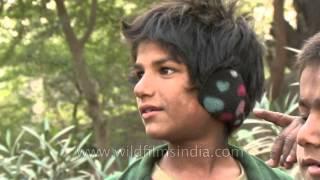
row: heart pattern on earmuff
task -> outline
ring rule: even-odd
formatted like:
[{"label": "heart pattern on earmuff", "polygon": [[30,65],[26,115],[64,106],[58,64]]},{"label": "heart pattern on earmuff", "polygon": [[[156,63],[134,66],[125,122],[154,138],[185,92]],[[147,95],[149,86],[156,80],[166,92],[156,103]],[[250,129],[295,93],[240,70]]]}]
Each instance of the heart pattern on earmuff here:
[{"label": "heart pattern on earmuff", "polygon": [[242,123],[244,119],[245,113],[245,107],[248,99],[246,89],[243,81],[241,77],[238,72],[232,69],[220,69],[222,70],[215,71],[210,74],[205,82],[202,86],[199,91],[199,100],[203,107],[216,119],[221,121],[225,123],[232,128],[239,127]]},{"label": "heart pattern on earmuff", "polygon": [[213,97],[208,96],[206,97],[205,97],[203,101],[204,101],[203,104],[206,109],[210,112],[215,113],[222,111],[224,108],[224,102],[220,99]]},{"label": "heart pattern on earmuff", "polygon": [[220,92],[224,92],[228,91],[230,87],[230,83],[226,81],[220,81],[220,80],[216,82],[216,85],[218,89]]}]

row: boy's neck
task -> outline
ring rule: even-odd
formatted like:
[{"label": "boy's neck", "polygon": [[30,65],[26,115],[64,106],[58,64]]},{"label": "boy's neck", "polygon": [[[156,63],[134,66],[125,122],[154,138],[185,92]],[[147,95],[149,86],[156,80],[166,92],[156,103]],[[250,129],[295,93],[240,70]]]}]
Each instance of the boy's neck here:
[{"label": "boy's neck", "polygon": [[[185,178],[188,177],[203,175],[203,178],[207,178],[213,175],[216,177],[220,173],[222,177],[228,175],[237,177],[237,175],[240,175],[240,168],[238,164],[231,154],[229,150],[227,141],[227,137],[219,136],[215,135],[213,136],[209,136],[205,139],[194,141],[169,143],[168,150],[159,163],[160,167],[166,172],[170,174]],[[220,137],[215,139],[212,137]]]}]

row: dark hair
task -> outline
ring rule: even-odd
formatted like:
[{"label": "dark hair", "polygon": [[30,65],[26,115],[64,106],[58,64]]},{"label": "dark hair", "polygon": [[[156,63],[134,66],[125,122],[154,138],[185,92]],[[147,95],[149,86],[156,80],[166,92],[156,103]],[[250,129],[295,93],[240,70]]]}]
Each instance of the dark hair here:
[{"label": "dark hair", "polygon": [[306,66],[315,63],[319,65],[320,65],[320,32],[319,32],[308,39],[304,44],[300,52],[297,57],[297,64],[299,68],[299,74],[301,75],[302,72]]},{"label": "dark hair", "polygon": [[132,57],[135,62],[137,54],[137,48],[140,43],[146,41],[152,41],[157,43],[175,58],[180,59],[188,68],[191,81],[196,88],[201,88],[208,75],[214,71],[224,68],[231,68],[235,70],[242,76],[248,93],[249,103],[246,107],[245,114],[247,116],[254,106],[256,100],[259,100],[263,91],[263,86],[264,78],[262,57],[263,59],[262,47],[258,40],[256,35],[250,27],[244,17],[235,17],[235,7],[236,1],[229,1],[224,4],[224,0],[171,0],[154,6],[150,10],[139,16],[131,23],[123,23],[123,34],[132,46]]}]

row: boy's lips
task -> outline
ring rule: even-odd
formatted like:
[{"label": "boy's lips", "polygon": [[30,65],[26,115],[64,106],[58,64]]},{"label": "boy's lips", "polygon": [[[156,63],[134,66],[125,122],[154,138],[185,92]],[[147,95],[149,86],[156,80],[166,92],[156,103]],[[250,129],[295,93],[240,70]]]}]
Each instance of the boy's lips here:
[{"label": "boy's lips", "polygon": [[307,171],[311,176],[320,176],[320,161],[318,160],[313,159],[309,158],[307,159],[303,159],[301,164]]},{"label": "boy's lips", "polygon": [[158,112],[163,110],[164,109],[158,106],[150,105],[141,105],[139,108],[140,113],[144,120],[145,119],[146,119],[152,116]]}]

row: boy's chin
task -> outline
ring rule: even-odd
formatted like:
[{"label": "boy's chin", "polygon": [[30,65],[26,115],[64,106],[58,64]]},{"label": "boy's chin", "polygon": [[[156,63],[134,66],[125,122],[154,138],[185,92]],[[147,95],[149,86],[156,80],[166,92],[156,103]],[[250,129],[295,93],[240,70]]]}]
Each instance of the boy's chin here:
[{"label": "boy's chin", "polygon": [[149,128],[145,128],[146,135],[151,138],[153,139],[160,140],[164,140],[165,136],[166,138],[165,134],[158,131],[154,129]]},{"label": "boy's chin", "polygon": [[174,140],[176,137],[176,135],[172,134],[171,136],[170,133],[166,132],[163,132],[158,130],[150,129],[146,128],[145,131],[147,136],[153,139],[158,140],[163,140],[169,142],[174,141]]}]

